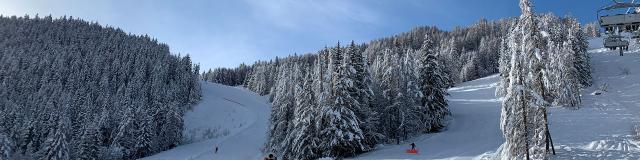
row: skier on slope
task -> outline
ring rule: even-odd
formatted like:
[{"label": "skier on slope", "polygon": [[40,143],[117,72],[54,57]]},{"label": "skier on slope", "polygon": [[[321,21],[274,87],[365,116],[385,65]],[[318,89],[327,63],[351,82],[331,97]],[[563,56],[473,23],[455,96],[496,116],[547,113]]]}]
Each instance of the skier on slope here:
[{"label": "skier on slope", "polygon": [[415,148],[416,144],[415,146],[415,143],[411,143],[410,146],[411,144],[411,149],[406,150],[406,153],[411,154],[417,154],[418,152]]}]

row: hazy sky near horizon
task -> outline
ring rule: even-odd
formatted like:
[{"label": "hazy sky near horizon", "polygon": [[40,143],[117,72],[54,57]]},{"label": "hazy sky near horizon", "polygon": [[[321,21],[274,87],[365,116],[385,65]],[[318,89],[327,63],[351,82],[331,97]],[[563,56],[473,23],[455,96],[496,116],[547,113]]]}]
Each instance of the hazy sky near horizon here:
[{"label": "hazy sky near horizon", "polygon": [[[0,14],[5,16],[18,15],[34,15],[59,17],[65,15],[77,17],[109,26],[117,27],[134,34],[147,34],[170,46],[172,52],[176,54],[189,54],[195,63],[200,63],[202,70],[218,67],[234,67],[241,63],[250,64],[258,60],[268,60],[277,56],[281,57],[295,53],[310,53],[326,46],[334,45],[338,42],[354,41],[361,43],[407,31],[414,27],[428,25],[448,30],[457,26],[467,26],[482,18],[492,20],[519,15],[518,0],[512,0],[173,0],[0,0]],[[583,22],[591,22],[596,20],[596,10],[611,2],[608,0],[533,0],[535,13],[552,12],[558,15],[571,15]]]}]

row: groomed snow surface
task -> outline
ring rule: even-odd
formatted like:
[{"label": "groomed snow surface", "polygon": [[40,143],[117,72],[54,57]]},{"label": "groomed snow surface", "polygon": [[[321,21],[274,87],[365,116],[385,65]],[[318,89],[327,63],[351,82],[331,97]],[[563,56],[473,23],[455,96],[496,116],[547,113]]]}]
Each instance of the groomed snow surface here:
[{"label": "groomed snow surface", "polygon": [[[637,45],[632,44],[629,51],[620,57],[618,51],[611,51],[602,48],[602,39],[593,39],[590,44],[591,65],[593,76],[593,86],[582,91],[582,105],[578,110],[574,110],[558,107],[550,109],[550,129],[558,155],[553,159],[640,159],[640,142],[633,136],[635,126],[640,124],[640,50]],[[600,95],[591,94],[599,91]]]},{"label": "groomed snow surface", "polygon": [[[187,112],[184,117],[185,125],[184,137],[193,143],[181,145],[175,148],[143,159],[148,160],[248,160],[255,160],[259,159],[263,156],[261,151],[265,142],[268,119],[270,111],[270,105],[266,98],[243,88],[232,87],[206,82],[201,82],[203,98],[192,110]],[[218,148],[218,152],[214,154],[216,145]]]},{"label": "groomed snow surface", "polygon": [[[640,49],[634,46],[630,47],[630,51],[623,56],[618,56],[618,52],[602,49],[601,39],[595,39],[590,42],[594,85],[582,91],[582,104],[578,110],[556,106],[549,110],[549,124],[557,155],[550,157],[554,159],[640,159],[640,142],[635,139],[633,129],[635,125],[640,125]],[[203,101],[185,115],[185,136],[193,142],[143,159],[156,160],[222,159],[227,160],[261,159],[263,146],[266,139],[267,122],[270,111],[270,106],[266,99],[244,89],[203,82]],[[381,145],[373,151],[361,155],[352,159],[488,159],[504,140],[499,128],[500,108],[501,99],[493,95],[499,77],[496,75],[460,84],[449,90],[450,95],[448,99],[453,118],[444,132],[427,134],[410,139],[398,145]],[[420,153],[416,155],[405,154],[405,151],[413,141]],[[214,154],[214,146],[219,146],[218,154]],[[600,95],[590,94],[599,91]],[[607,86],[605,92],[602,86]]]},{"label": "groomed snow surface", "polygon": [[[495,97],[495,87],[499,79],[498,75],[492,76],[468,82],[461,84],[456,87],[449,89],[451,96],[447,97],[453,117],[445,131],[438,133],[430,134],[426,134],[406,141],[400,145],[389,145],[380,147],[374,151],[363,154],[355,158],[364,160],[377,159],[471,159],[494,152],[504,141],[499,127],[500,109],[500,100]],[[409,149],[412,142],[416,144],[416,148],[420,152],[416,155],[406,154],[405,149]]]}]

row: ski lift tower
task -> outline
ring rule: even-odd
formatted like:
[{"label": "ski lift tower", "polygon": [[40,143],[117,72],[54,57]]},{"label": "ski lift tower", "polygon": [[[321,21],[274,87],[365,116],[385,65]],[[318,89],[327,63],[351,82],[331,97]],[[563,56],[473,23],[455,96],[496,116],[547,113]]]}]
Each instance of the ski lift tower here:
[{"label": "ski lift tower", "polygon": [[[640,7],[640,4],[636,4],[634,0],[629,3],[612,0],[613,4],[603,7],[599,10],[597,12],[600,27],[604,29],[607,36],[604,40],[604,45],[605,47],[613,50],[618,49],[620,50],[620,56],[623,56],[623,50],[628,50],[629,41],[622,39],[626,37],[620,33],[633,33],[635,35],[630,38],[636,39],[639,38],[638,33],[639,35],[640,19],[640,14],[635,9]],[[621,14],[601,15],[601,12],[606,11],[622,10],[623,9],[627,9],[627,11]]]}]

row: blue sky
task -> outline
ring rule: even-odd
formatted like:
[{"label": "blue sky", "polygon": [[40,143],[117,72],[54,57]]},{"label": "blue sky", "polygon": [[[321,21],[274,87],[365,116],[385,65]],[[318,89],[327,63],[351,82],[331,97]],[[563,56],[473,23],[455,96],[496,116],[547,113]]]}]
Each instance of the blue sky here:
[{"label": "blue sky", "polygon": [[[170,46],[173,53],[190,54],[194,62],[201,64],[202,69],[218,67],[232,67],[244,62],[249,64],[259,60],[266,60],[295,53],[306,53],[313,52],[327,45],[333,45],[339,41],[344,42],[353,40],[360,43],[410,30],[415,26],[432,25],[445,29],[472,24],[482,17],[490,20],[519,15],[518,0],[512,0],[223,0],[55,0],[0,0],[0,15],[50,15],[57,17],[68,15],[110,26],[118,27],[135,34],[147,34]],[[552,12],[558,15],[571,15],[578,18],[581,22],[590,22],[596,19],[595,11],[603,5],[609,4],[610,0],[533,0],[535,12]]]}]

